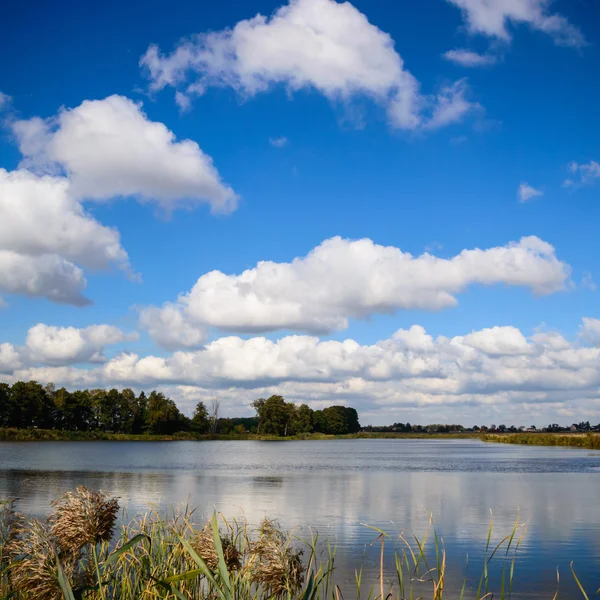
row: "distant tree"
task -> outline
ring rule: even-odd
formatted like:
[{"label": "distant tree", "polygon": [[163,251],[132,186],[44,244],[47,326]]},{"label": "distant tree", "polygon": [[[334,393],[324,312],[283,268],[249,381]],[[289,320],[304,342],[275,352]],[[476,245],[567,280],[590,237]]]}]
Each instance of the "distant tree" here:
[{"label": "distant tree", "polygon": [[327,433],[327,422],[323,410],[315,410],[313,413],[313,431],[320,433]]},{"label": "distant tree", "polygon": [[175,403],[160,392],[153,391],[148,398],[147,421],[147,428],[150,433],[161,434],[171,434],[182,429],[182,425],[183,419]]},{"label": "distant tree", "polygon": [[311,433],[313,430],[313,410],[306,404],[301,404],[295,411],[293,415],[293,433]]},{"label": "distant tree", "polygon": [[30,427],[49,428],[53,426],[53,419],[54,405],[52,401],[48,396],[43,386],[35,381],[26,382],[20,381],[12,385],[9,396],[8,409],[8,416],[9,426],[13,427],[24,428]]},{"label": "distant tree", "polygon": [[199,401],[195,409],[192,419],[192,426],[194,430],[200,433],[206,433],[210,430],[211,424],[209,417],[208,411],[205,405],[202,401]]},{"label": "distant tree", "polygon": [[282,396],[273,395],[260,405],[259,420],[260,433],[282,436],[286,435],[292,414],[289,407]]},{"label": "distant tree", "polygon": [[9,427],[10,425],[11,410],[10,405],[11,400],[10,395],[10,386],[5,383],[0,383],[0,427]]},{"label": "distant tree", "polygon": [[260,398],[251,403],[254,408],[258,419],[257,432],[261,434],[261,415],[263,412],[264,406],[267,400],[263,398]]},{"label": "distant tree", "polygon": [[146,430],[147,424],[148,400],[146,394],[142,391],[136,399],[135,405],[136,405],[132,427],[132,432],[136,434],[141,434]]}]

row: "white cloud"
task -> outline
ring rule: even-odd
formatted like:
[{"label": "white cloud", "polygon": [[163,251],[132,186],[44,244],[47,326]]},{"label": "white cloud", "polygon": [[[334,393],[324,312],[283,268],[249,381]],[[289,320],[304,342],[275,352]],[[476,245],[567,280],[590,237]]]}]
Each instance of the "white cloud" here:
[{"label": "white cloud", "polygon": [[179,348],[196,348],[202,345],[207,337],[207,332],[205,327],[192,324],[186,318],[178,306],[166,304],[161,308],[151,307],[140,310],[139,327],[148,331],[149,335],[162,347],[172,350]]},{"label": "white cloud", "polygon": [[84,210],[80,203],[73,199],[68,180],[61,177],[37,176],[26,170],[8,172],[0,168],[0,248],[31,256],[57,254],[69,260],[91,268],[105,268],[114,263],[128,268],[128,256],[120,244],[119,233],[114,229],[103,226]]},{"label": "white cloud", "polygon": [[[12,378],[30,378],[70,385],[134,386],[140,388],[171,386],[185,386],[185,396],[203,399],[219,396],[231,404],[238,413],[251,411],[249,404],[256,396],[281,393],[290,400],[309,403],[316,407],[339,402],[353,405],[376,421],[415,420],[434,422],[497,422],[497,415],[503,415],[502,421],[521,423],[526,415],[537,415],[536,419],[554,420],[559,411],[586,410],[600,418],[600,348],[570,342],[555,332],[537,333],[529,338],[515,327],[494,327],[451,338],[441,336],[434,338],[421,327],[413,326],[373,345],[362,345],[352,340],[324,342],[309,336],[288,336],[275,341],[260,337],[245,340],[238,337],[225,337],[210,343],[200,350],[177,352],[167,357],[122,354],[91,370],[70,367],[21,369],[14,372]],[[583,329],[599,332],[598,319],[584,319]]]},{"label": "white cloud", "polygon": [[496,327],[481,330],[464,336],[461,341],[465,344],[489,356],[500,356],[521,355],[529,353],[531,349],[526,339],[518,328],[510,326]]},{"label": "white cloud", "polygon": [[0,374],[11,373],[21,367],[20,355],[16,348],[11,343],[0,343]]},{"label": "white cloud", "polygon": [[466,98],[468,91],[468,87],[465,79],[461,79],[451,85],[443,87],[438,94],[432,114],[430,118],[424,125],[425,128],[434,129],[458,122],[462,121],[466,115],[474,111],[481,111],[484,109],[477,103],[471,102]]},{"label": "white cloud", "polygon": [[600,319],[588,318],[584,317],[582,320],[582,324],[579,333],[581,338],[590,343],[596,346],[600,347]]},{"label": "white cloud", "polygon": [[454,49],[446,52],[442,55],[445,59],[466,67],[478,67],[489,66],[498,63],[498,57],[492,54],[481,54],[464,49]]},{"label": "white cloud", "polygon": [[236,208],[237,197],[233,190],[223,183],[210,157],[203,152],[196,142],[190,140],[176,141],[174,134],[162,123],[150,121],[142,111],[140,105],[122,96],[113,95],[103,100],[87,100],[73,110],[62,109],[55,118],[45,120],[38,118],[14,122],[12,126],[24,158],[21,165],[45,173],[55,173],[62,167],[68,176],[72,194],[79,199],[105,200],[120,196],[134,196],[144,201],[156,202],[165,210],[207,202],[214,212],[228,212]]},{"label": "white cloud", "polygon": [[524,182],[522,182],[519,186],[517,194],[519,201],[523,203],[535,197],[544,195],[542,191],[531,186]]},{"label": "white cloud", "polygon": [[288,139],[284,136],[276,138],[269,138],[269,142],[272,146],[277,148],[281,148],[287,145],[288,143]]},{"label": "white cloud", "polygon": [[347,328],[349,318],[364,318],[376,314],[391,314],[400,309],[439,310],[457,305],[456,295],[472,284],[490,285],[497,284],[528,287],[536,294],[548,294],[563,289],[570,273],[569,266],[558,260],[553,247],[532,235],[499,248],[466,250],[449,259],[438,258],[429,254],[415,257],[396,248],[377,245],[368,239],[351,241],[336,237],[325,241],[304,257],[296,258],[290,263],[262,262],[238,275],[229,275],[214,270],[200,277],[189,293],[180,295],[176,303],[168,303],[163,307],[164,317],[154,309],[151,317],[142,312],[142,326],[147,327],[151,324],[151,334],[159,342],[169,336],[171,348],[179,335],[171,336],[171,322],[176,321],[176,331],[185,331],[185,322],[191,329],[213,327],[226,331],[255,332],[290,330],[322,333]]},{"label": "white cloud", "polygon": [[600,177],[600,163],[592,160],[588,163],[578,163],[574,161],[567,166],[569,171],[574,177],[565,180],[564,187],[579,187],[583,185],[590,185],[596,182]]},{"label": "white cloud", "polygon": [[105,347],[126,341],[135,341],[138,337],[137,333],[127,334],[117,327],[106,325],[94,325],[81,329],[70,327],[62,327],[50,326],[40,323],[29,329],[27,335],[24,349],[29,360],[33,362],[54,365],[66,365],[81,362],[102,362],[106,360],[104,353]]},{"label": "white cloud", "polygon": [[182,113],[184,113],[190,110],[192,105],[191,98],[186,94],[176,90],[175,97],[175,101],[179,108]]},{"label": "white cloud", "polygon": [[28,256],[5,250],[0,250],[0,291],[5,293],[43,297],[54,302],[84,306],[91,302],[82,295],[87,283],[82,270],[75,265],[56,255],[50,254],[39,256]]},{"label": "white cloud", "polygon": [[429,99],[421,96],[418,81],[406,70],[390,36],[369,22],[366,16],[348,2],[340,3],[334,0],[293,0],[281,7],[269,18],[259,14],[250,19],[240,21],[231,29],[197,35],[180,43],[171,54],[164,55],[155,44],[150,46],[140,62],[150,78],[152,91],[169,86],[181,87],[188,98],[194,94],[203,94],[210,86],[229,86],[244,96],[253,96],[278,84],[286,85],[293,92],[307,87],[315,89],[331,100],[346,102],[357,96],[368,96],[386,108],[392,125],[404,129],[416,129],[429,120],[426,111],[435,111],[435,98]]},{"label": "white cloud", "polygon": [[562,15],[549,12],[550,0],[446,0],[460,8],[469,31],[474,34],[479,34],[491,37],[507,42],[512,38],[508,26],[513,25],[525,24],[536,30],[543,32],[551,36],[556,44],[562,46],[581,47],[586,44],[585,38],[579,28],[573,25]]},{"label": "white cloud", "polygon": [[86,212],[78,201],[73,198],[68,180],[62,177],[38,176],[24,169],[10,172],[0,168],[0,291],[12,293],[43,296],[54,301],[78,304],[86,304],[82,294],[86,281],[82,271],[77,264],[93,269],[105,269],[114,263],[130,274],[130,268],[127,254],[120,244],[120,236],[116,230],[102,225]]}]

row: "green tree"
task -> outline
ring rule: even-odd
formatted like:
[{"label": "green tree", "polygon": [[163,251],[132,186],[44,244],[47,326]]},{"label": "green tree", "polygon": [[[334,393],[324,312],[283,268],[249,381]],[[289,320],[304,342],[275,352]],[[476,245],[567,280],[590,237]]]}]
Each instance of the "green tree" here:
[{"label": "green tree", "polygon": [[306,404],[302,404],[295,410],[293,426],[294,433],[311,433],[313,430],[313,410]]},{"label": "green tree", "polygon": [[5,383],[0,383],[0,427],[9,427],[10,412],[11,414],[10,403],[10,386]]},{"label": "green tree", "polygon": [[75,430],[88,431],[93,427],[93,412],[92,399],[88,390],[77,390],[70,395],[70,415],[72,426]]},{"label": "green tree", "polygon": [[147,428],[151,433],[160,434],[171,434],[183,429],[183,419],[175,403],[160,392],[153,391],[148,398],[147,423]]},{"label": "green tree", "polygon": [[264,406],[267,400],[263,398],[259,398],[252,403],[252,405],[255,409],[258,420],[257,429],[257,433],[261,433],[261,417],[264,413]]},{"label": "green tree", "polygon": [[132,427],[132,433],[136,434],[140,434],[144,432],[146,427],[147,422],[148,400],[145,393],[142,391],[136,399],[135,406],[134,417]]},{"label": "green tree", "polygon": [[208,433],[211,425],[208,411],[205,405],[202,401],[199,401],[195,408],[194,413],[192,419],[192,425],[193,429],[199,433]]},{"label": "green tree", "polygon": [[21,428],[33,427],[46,428],[52,427],[53,423],[53,417],[54,405],[46,393],[45,388],[35,381],[26,382],[20,381],[14,384],[10,389],[10,395],[8,405],[8,416],[9,426]]},{"label": "green tree", "polygon": [[292,418],[294,405],[286,403],[282,396],[274,395],[263,402],[259,399],[254,404],[258,414],[259,420],[259,429],[260,433],[281,436],[287,435]]},{"label": "green tree", "polygon": [[360,432],[360,425],[357,411],[353,408],[337,405],[325,408],[321,411],[315,411],[313,419],[314,421],[315,430],[324,433],[338,435]]},{"label": "green tree", "polygon": [[324,414],[324,410],[317,410],[313,412],[313,431],[320,433],[327,433],[327,421]]}]

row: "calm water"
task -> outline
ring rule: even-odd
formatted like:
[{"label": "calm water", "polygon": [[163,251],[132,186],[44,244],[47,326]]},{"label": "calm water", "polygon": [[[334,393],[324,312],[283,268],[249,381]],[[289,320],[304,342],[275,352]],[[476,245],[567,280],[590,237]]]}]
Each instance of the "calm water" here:
[{"label": "calm water", "polygon": [[[374,578],[378,549],[369,546],[377,535],[361,523],[368,523],[388,531],[424,535],[431,513],[449,554],[449,568],[462,580],[466,571],[470,585],[480,574],[491,509],[496,540],[510,532],[517,516],[528,523],[527,533],[517,555],[515,598],[532,596],[552,598],[556,590],[556,568],[560,570],[560,598],[578,598],[568,565],[572,560],[578,575],[592,596],[600,585],[600,452],[556,448],[492,445],[473,440],[342,440],[317,442],[48,442],[0,443],[0,497],[19,497],[19,511],[43,516],[53,498],[80,483],[118,495],[130,515],[145,509],[151,504],[166,507],[186,502],[199,507],[199,514],[209,516],[215,507],[229,516],[245,515],[254,524],[267,514],[287,527],[310,525],[337,542],[338,581],[347,584],[353,577],[352,568],[364,558],[368,578]],[[469,565],[465,572],[465,558],[468,553]]]}]

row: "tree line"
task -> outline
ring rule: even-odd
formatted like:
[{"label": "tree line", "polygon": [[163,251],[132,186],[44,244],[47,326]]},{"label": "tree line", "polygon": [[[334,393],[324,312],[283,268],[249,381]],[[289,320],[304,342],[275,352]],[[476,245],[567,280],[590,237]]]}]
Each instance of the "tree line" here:
[{"label": "tree line", "polygon": [[0,382],[0,427],[25,428],[58,429],[74,431],[101,431],[130,434],[152,433],[157,434],[170,434],[188,429],[190,420],[180,412],[174,401],[157,391],[152,391],[148,396],[142,391],[138,396],[129,387],[120,391],[116,389],[99,389],[68,391],[65,387],[57,389],[52,383],[44,386],[35,381],[18,381],[11,386]]},{"label": "tree line", "polygon": [[353,433],[361,430],[356,409],[340,406],[332,406],[315,412],[305,404],[298,406],[278,396],[256,400],[253,404],[256,411],[256,417],[228,418],[219,417],[220,403],[217,399],[207,406],[202,402],[198,403],[191,419],[181,413],[174,401],[158,391],[136,393],[128,387],[122,390],[90,389],[70,391],[63,387],[57,389],[53,384],[43,385],[35,381],[20,381],[11,385],[0,382],[0,427],[21,429],[32,428],[74,431],[98,431],[127,434],[152,434],[169,435],[179,432],[234,434],[255,433],[283,436],[315,432],[336,434]]},{"label": "tree line", "polygon": [[313,410],[306,404],[297,405],[290,402],[286,402],[282,396],[274,395],[267,399],[260,398],[253,403],[258,418],[257,433],[269,434],[281,436],[293,435],[305,433],[318,433],[342,435],[359,432],[361,428],[357,412],[354,408],[338,405],[331,406],[320,410]]}]

